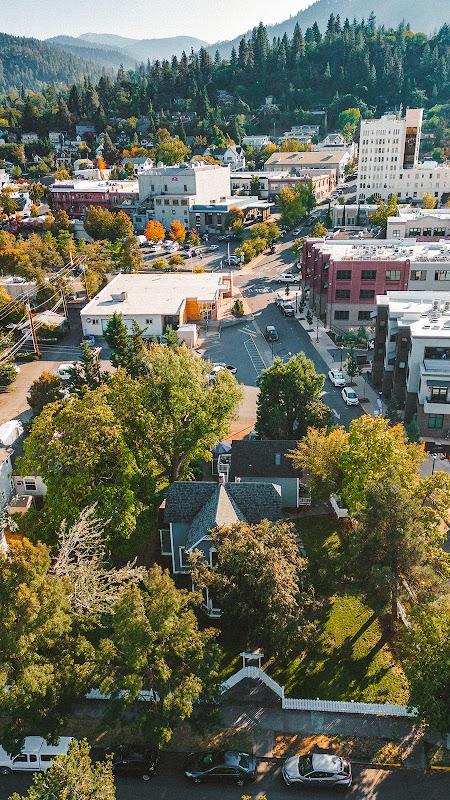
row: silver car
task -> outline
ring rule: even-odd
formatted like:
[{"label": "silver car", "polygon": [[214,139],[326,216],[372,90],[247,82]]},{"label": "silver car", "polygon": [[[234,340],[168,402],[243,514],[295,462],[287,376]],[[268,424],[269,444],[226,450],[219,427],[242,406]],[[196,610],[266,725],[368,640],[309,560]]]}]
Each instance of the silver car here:
[{"label": "silver car", "polygon": [[289,786],[297,783],[306,786],[325,788],[348,789],[352,783],[352,773],[349,759],[337,755],[321,754],[310,754],[306,756],[296,756],[288,758],[284,763],[282,770],[282,776],[285,784]]}]

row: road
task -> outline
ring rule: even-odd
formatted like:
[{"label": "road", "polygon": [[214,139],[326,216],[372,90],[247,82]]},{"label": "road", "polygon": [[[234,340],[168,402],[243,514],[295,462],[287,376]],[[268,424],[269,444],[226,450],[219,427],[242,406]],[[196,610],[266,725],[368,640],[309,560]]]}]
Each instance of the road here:
[{"label": "road", "polygon": [[[117,800],[241,800],[243,793],[256,800],[266,793],[268,800],[286,800],[296,795],[304,800],[335,800],[339,795],[335,792],[295,789],[287,789],[280,778],[281,761],[260,762],[258,769],[259,773],[257,782],[242,789],[234,786],[212,785],[192,785],[185,780],[182,771],[184,755],[171,753],[164,754],[157,775],[149,782],[132,779],[117,779]],[[393,771],[371,769],[354,766],[354,784],[346,796],[352,800],[425,800],[447,800],[450,794],[450,775],[425,773],[420,771],[397,770]],[[23,774],[0,778],[0,800],[7,800],[14,791],[25,793],[31,782],[31,778]]]},{"label": "road", "polygon": [[[205,356],[213,361],[231,363],[237,367],[237,379],[246,387],[255,387],[258,376],[263,369],[271,364],[274,356],[286,359],[295,353],[303,352],[312,360],[318,372],[327,375],[328,366],[316,350],[309,336],[296,319],[284,317],[275,305],[276,294],[285,290],[272,279],[280,273],[292,269],[295,259],[292,250],[293,235],[289,235],[278,245],[276,253],[257,261],[255,266],[250,265],[242,270],[234,271],[234,282],[248,302],[254,315],[253,321],[248,321],[223,329],[220,340],[214,340],[206,345]],[[347,406],[342,399],[340,391],[327,379],[325,383],[323,399],[331,408],[336,421],[348,426],[350,421],[361,414],[361,409]],[[279,341],[272,346],[267,343],[264,337],[264,331],[267,325],[274,325],[279,335]],[[295,302],[295,288],[299,291],[298,286],[290,289],[290,294]],[[305,236],[309,228],[302,228],[299,236]],[[337,365],[341,357],[338,353]]]}]

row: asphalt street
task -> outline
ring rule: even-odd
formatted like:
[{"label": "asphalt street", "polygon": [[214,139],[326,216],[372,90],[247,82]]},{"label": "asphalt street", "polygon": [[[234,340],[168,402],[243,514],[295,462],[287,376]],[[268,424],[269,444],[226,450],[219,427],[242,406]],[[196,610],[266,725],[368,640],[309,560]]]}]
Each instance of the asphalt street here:
[{"label": "asphalt street", "polygon": [[[340,794],[332,791],[286,788],[280,776],[281,761],[259,762],[257,782],[242,788],[231,785],[210,784],[194,785],[187,782],[183,775],[184,754],[166,753],[163,757],[157,775],[149,782],[133,779],[117,779],[117,800],[241,800],[242,795],[248,795],[253,800],[258,800],[265,793],[268,800],[286,800],[295,796],[308,800],[335,800]],[[431,774],[419,771],[369,769],[354,765],[354,784],[346,796],[352,800],[426,800],[448,800],[450,793],[450,774]],[[31,776],[17,775],[0,778],[0,800],[7,800],[14,791],[25,793],[31,782]]]},{"label": "asphalt street", "polygon": [[[289,235],[278,245],[276,254],[267,256],[254,267],[249,267],[234,273],[234,281],[248,302],[254,314],[254,320],[223,328],[220,340],[215,340],[205,348],[205,356],[214,362],[225,362],[237,366],[237,379],[245,386],[254,386],[261,371],[272,363],[273,357],[279,357],[285,360],[296,353],[303,352],[312,360],[318,372],[327,375],[328,366],[313,345],[309,336],[296,319],[284,316],[275,305],[276,296],[280,293],[284,294],[284,287],[273,280],[280,272],[293,270],[296,259],[292,251],[293,236]],[[362,414],[360,408],[347,406],[341,396],[341,390],[333,386],[327,377],[325,384],[323,399],[330,406],[336,420],[346,426],[356,417]],[[280,340],[271,345],[265,340],[264,332],[267,325],[275,326]],[[300,293],[300,285],[295,285],[290,288],[290,295],[295,305],[295,295]],[[309,228],[302,228],[299,236],[305,236]],[[336,351],[336,365],[340,360],[340,352]]]}]

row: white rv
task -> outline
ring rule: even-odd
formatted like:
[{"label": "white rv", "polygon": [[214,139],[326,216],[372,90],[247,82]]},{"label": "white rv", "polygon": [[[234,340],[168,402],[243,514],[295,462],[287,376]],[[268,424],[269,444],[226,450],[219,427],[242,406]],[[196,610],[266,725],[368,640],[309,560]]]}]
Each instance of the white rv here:
[{"label": "white rv", "polygon": [[0,775],[7,775],[17,771],[43,771],[49,768],[52,764],[54,758],[59,755],[67,755],[69,747],[73,737],[60,737],[56,745],[49,744],[42,737],[34,736],[30,736],[25,738],[24,744],[20,752],[15,755],[10,755],[0,746]]}]

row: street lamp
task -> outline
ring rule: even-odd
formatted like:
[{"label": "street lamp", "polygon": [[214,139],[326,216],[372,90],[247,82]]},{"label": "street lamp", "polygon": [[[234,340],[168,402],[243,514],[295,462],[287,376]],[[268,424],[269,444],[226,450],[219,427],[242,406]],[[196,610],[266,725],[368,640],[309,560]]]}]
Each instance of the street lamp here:
[{"label": "street lamp", "polygon": [[340,364],[341,370],[342,372],[343,360],[343,354],[344,346],[342,345],[340,345]]},{"label": "street lamp", "polygon": [[433,461],[432,466],[431,476],[433,476],[434,475],[435,467],[437,456],[437,454],[433,453],[432,456]]}]

